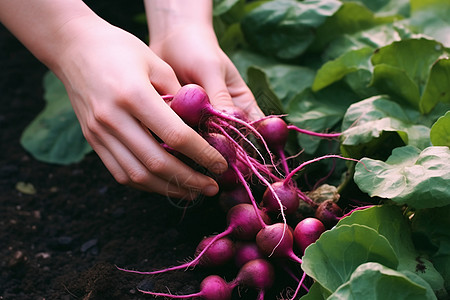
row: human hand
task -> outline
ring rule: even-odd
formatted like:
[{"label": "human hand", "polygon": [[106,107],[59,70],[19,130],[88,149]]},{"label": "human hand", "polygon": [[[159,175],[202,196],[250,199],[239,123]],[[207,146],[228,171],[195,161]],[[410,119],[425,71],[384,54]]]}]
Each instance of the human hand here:
[{"label": "human hand", "polygon": [[264,116],[257,104],[253,95],[241,77],[238,71],[231,61],[219,46],[212,24],[212,0],[145,0],[150,36],[150,48],[173,68],[182,84],[195,83],[203,87],[206,91],[213,106],[217,108],[239,107],[245,112],[250,120],[256,120]]},{"label": "human hand", "polygon": [[160,94],[175,94],[181,87],[172,69],[149,49],[147,45],[132,35],[105,22],[99,18],[85,17],[80,23],[78,30],[63,28],[71,36],[54,65],[54,71],[64,84],[81,125],[85,137],[118,182],[144,190],[179,198],[195,198],[199,192],[211,196],[218,192],[217,183],[211,178],[193,170],[163,149],[152,133],[172,148],[182,153],[213,172],[220,173],[226,170],[227,166],[224,158],[192,129],[179,118],[161,98]]}]

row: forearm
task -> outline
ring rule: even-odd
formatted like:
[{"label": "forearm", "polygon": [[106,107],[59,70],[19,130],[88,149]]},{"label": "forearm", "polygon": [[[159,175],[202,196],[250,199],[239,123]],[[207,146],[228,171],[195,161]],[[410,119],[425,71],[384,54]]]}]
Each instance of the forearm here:
[{"label": "forearm", "polygon": [[58,68],[61,55],[69,46],[71,41],[78,35],[82,34],[86,26],[94,20],[102,20],[80,0],[42,0],[38,1],[20,0],[0,0],[0,20],[38,59],[51,68]]},{"label": "forearm", "polygon": [[181,26],[198,26],[200,28],[213,30],[212,21],[212,0],[144,0],[149,28],[150,40],[154,39],[159,40],[165,37],[175,31]]}]

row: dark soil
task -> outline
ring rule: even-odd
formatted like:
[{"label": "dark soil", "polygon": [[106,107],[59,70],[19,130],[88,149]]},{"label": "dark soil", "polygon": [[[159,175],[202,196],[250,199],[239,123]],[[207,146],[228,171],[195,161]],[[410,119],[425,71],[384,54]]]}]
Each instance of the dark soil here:
[{"label": "dark soil", "polygon": [[[211,199],[183,214],[183,210],[174,207],[166,198],[131,189],[116,183],[95,153],[88,155],[81,163],[68,166],[52,165],[37,161],[21,147],[19,140],[23,130],[44,107],[42,78],[47,69],[28,52],[4,27],[0,24],[0,146],[0,299],[152,299],[135,290],[137,286],[163,292],[169,290],[175,293],[188,293],[197,291],[200,282],[206,273],[202,270],[173,272],[153,277],[122,273],[115,266],[146,270],[174,265],[192,255],[196,245],[202,237],[224,229],[224,218]],[[147,35],[145,25],[137,23],[132,19],[144,10],[141,1],[126,3],[115,1],[90,1],[89,5],[99,14],[112,23],[132,32],[144,40]],[[32,184],[36,190],[34,194],[23,193],[16,188],[18,183]]]}]

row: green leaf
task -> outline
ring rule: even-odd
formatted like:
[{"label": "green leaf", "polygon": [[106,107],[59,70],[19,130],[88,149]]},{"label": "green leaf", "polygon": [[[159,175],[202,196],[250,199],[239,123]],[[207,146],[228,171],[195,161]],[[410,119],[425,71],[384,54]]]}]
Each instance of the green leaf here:
[{"label": "green leaf", "polygon": [[420,111],[424,113],[428,113],[435,107],[437,103],[441,102],[446,103],[450,103],[450,59],[446,58],[447,59],[441,59],[435,62],[432,67],[430,73],[423,95],[420,101]]},{"label": "green leaf", "polygon": [[450,13],[450,2],[446,0],[429,0],[425,1],[421,0],[411,0],[411,15],[410,22],[416,31],[423,33],[434,38],[445,45],[446,47],[450,47],[450,21],[449,17]]},{"label": "green leaf", "polygon": [[250,67],[248,70],[248,85],[256,99],[257,102],[262,111],[267,115],[276,114],[283,114],[283,107],[281,102],[275,94],[272,89],[265,74],[261,69],[254,67]]},{"label": "green leaf", "polygon": [[[352,103],[357,100],[357,96],[341,85],[337,84],[328,87],[320,91],[315,93],[308,89],[300,93],[290,101],[287,110],[289,113],[286,120],[300,128],[318,132],[328,132],[337,126],[341,121],[348,106]],[[298,142],[307,154],[313,154],[319,146],[319,144],[323,139],[302,134],[297,134]]]},{"label": "green leaf", "polygon": [[434,146],[445,146],[450,147],[450,111],[447,111],[445,115],[439,118],[433,126],[431,127],[430,136],[431,141]]},{"label": "green leaf", "polygon": [[432,263],[427,259],[419,254],[416,250],[412,241],[410,225],[406,217],[404,216],[400,207],[391,205],[385,205],[381,206],[375,206],[367,209],[355,211],[349,216],[340,220],[337,226],[344,225],[358,224],[367,226],[372,228],[387,239],[394,250],[399,260],[399,264],[396,271],[406,271],[414,273],[423,279],[431,286],[433,290],[443,290],[444,286],[444,281],[442,277],[436,270]]},{"label": "green leaf", "polygon": [[382,24],[369,29],[350,34],[346,34],[335,39],[324,51],[324,59],[327,60],[335,59],[344,54],[351,51],[369,47],[374,50],[392,43],[392,42],[397,41],[409,36],[407,29],[405,34],[405,28],[401,24],[395,23],[389,23],[387,24]]},{"label": "green leaf", "polygon": [[[370,58],[373,52],[373,48],[368,47],[357,49],[346,53],[334,60],[329,61],[322,66],[318,71],[312,86],[313,91],[317,91],[341,79],[346,75],[352,72],[362,69],[371,71],[372,67],[370,63]],[[369,82],[368,80],[367,86]]]},{"label": "green leaf", "polygon": [[[362,4],[372,11],[376,13],[377,16],[396,16],[400,17],[402,16],[406,17],[409,16],[410,5],[409,4],[409,0],[379,0],[375,1],[371,0],[350,0],[350,1],[354,2],[358,2]],[[349,2],[349,0],[344,0],[342,2]]]},{"label": "green leaf", "polygon": [[214,0],[213,3],[213,15],[216,16],[223,14],[231,9],[236,3],[240,1],[241,0]]},{"label": "green leaf", "polygon": [[[406,144],[413,145],[419,148],[425,148],[430,145],[429,136],[429,128],[422,125],[416,125],[416,121],[420,114],[416,111],[400,105],[383,96],[374,96],[351,105],[345,114],[342,126],[341,151],[346,155],[358,158],[365,156],[372,157],[381,151],[386,151],[390,152],[395,146],[402,146]],[[396,138],[387,133],[395,133]],[[391,143],[386,143],[388,139]]]},{"label": "green leaf", "polygon": [[338,287],[350,279],[351,274],[360,265],[367,262],[378,262],[388,267],[396,269],[398,263],[398,259],[394,251],[386,238],[378,234],[373,228],[356,224],[350,225],[342,225],[331,230],[324,232],[318,240],[307,248],[303,257],[302,269],[310,276],[321,284],[326,289],[331,292],[335,291]]},{"label": "green leaf", "polygon": [[363,158],[356,166],[354,178],[360,189],[372,196],[391,199],[398,204],[406,204],[417,209],[446,206],[450,204],[450,149],[447,147],[429,147],[421,152],[418,148],[411,146],[405,146],[393,150],[392,154],[386,162],[367,158]]},{"label": "green leaf", "polygon": [[[412,219],[412,230],[415,235],[422,237],[421,241],[419,245],[422,247],[422,251],[427,251],[430,255],[433,262],[436,268],[444,278],[446,291],[450,291],[450,231],[448,230],[450,227],[450,205],[437,208],[423,209],[416,211]],[[428,242],[424,242],[423,238],[427,238]],[[425,247],[425,245],[432,245],[432,247]]]},{"label": "green leaf", "polygon": [[54,74],[49,72],[44,76],[44,85],[45,91],[44,98],[46,101],[46,105],[44,109],[32,122],[25,130],[21,137],[21,143],[24,148],[32,154],[35,158],[44,162],[60,164],[69,164],[81,161],[87,153],[91,152],[91,148],[85,139],[82,133],[81,128],[74,112],[63,84],[57,78]]},{"label": "green leaf", "polygon": [[353,273],[349,281],[342,285],[327,299],[332,300],[344,299],[349,300],[357,300],[361,299],[370,300],[384,300],[388,299],[405,300],[416,300],[437,299],[433,292],[426,283],[420,279],[417,275],[411,273],[407,274],[393,270],[375,262],[369,262],[359,266]]},{"label": "green leaf", "polygon": [[374,65],[372,85],[382,92],[387,94],[394,95],[414,107],[419,109],[419,103],[427,82],[431,67],[440,56],[444,53],[442,45],[436,41],[423,38],[418,39],[411,39],[398,41],[377,50],[372,57],[372,64]]},{"label": "green leaf", "polygon": [[374,66],[373,71],[373,76],[371,84],[383,93],[385,93],[400,99],[408,103],[413,107],[418,108],[420,100],[420,94],[419,87],[408,75],[405,71],[400,68],[385,64],[382,64]]},{"label": "green leaf", "polygon": [[248,80],[247,76],[248,68],[252,67],[256,67],[264,72],[273,91],[280,100],[284,108],[286,108],[288,102],[296,95],[311,85],[315,75],[315,72],[311,69],[306,67],[289,64],[281,63],[277,61],[249,51],[236,51],[231,57],[232,60],[245,80]]},{"label": "green leaf", "polygon": [[330,292],[325,289],[316,281],[312,284],[312,285],[307,294],[300,298],[300,300],[326,300],[331,294]]},{"label": "green leaf", "polygon": [[285,59],[295,58],[303,53],[313,41],[315,36],[314,29],[323,23],[326,18],[334,14],[342,4],[336,0],[307,0],[303,1],[287,0],[279,0],[265,3],[252,10],[242,21],[242,28],[248,43],[263,53]]},{"label": "green leaf", "polygon": [[396,17],[390,17],[386,18],[382,17],[377,17],[375,13],[368,8],[363,4],[352,1],[350,2],[344,2],[337,12],[327,19],[317,30],[316,38],[311,48],[314,50],[319,51],[323,50],[331,41],[345,34],[350,34],[370,29],[378,25],[392,22]]}]

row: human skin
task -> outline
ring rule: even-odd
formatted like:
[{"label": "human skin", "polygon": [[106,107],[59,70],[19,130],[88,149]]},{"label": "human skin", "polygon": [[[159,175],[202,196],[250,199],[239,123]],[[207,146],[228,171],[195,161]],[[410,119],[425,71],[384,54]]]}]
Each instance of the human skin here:
[{"label": "human skin", "polygon": [[[218,185],[212,178],[194,171],[162,148],[152,133],[172,148],[191,158],[214,173],[223,173],[227,167],[225,159],[199,135],[182,121],[170,108],[160,96],[164,94],[175,94],[180,87],[180,83],[172,68],[150,49],[147,45],[131,34],[110,24],[98,16],[80,0],[42,0],[38,1],[18,0],[0,0],[0,21],[41,61],[52,70],[64,84],[86,139],[118,182],[140,189],[173,197],[189,199],[194,198],[200,193],[211,196],[218,192]],[[188,72],[178,76],[184,81],[197,78]],[[208,84],[207,91],[214,93],[214,89]],[[206,82],[196,79],[201,84]]]},{"label": "human skin", "polygon": [[213,106],[217,108],[225,108],[236,106],[244,110],[250,120],[256,120],[264,116],[258,106],[253,95],[234,65],[220,47],[213,28],[212,19],[212,10],[213,6],[211,0],[144,0],[148,21],[150,37],[150,48],[172,67],[182,84],[193,83],[201,85],[206,91]]}]

